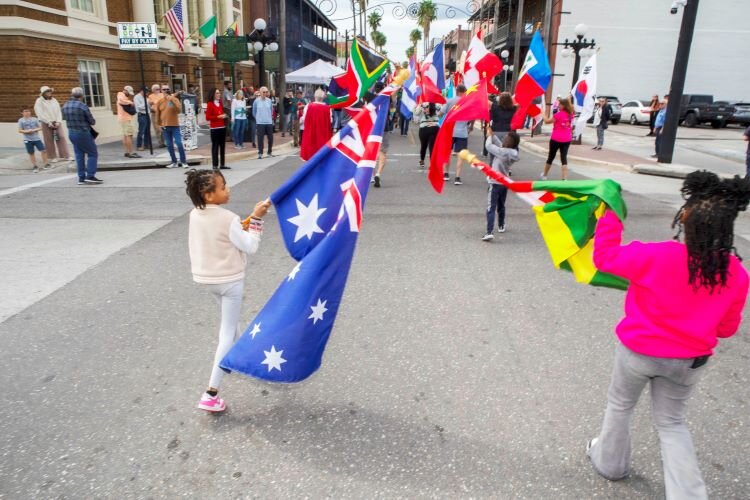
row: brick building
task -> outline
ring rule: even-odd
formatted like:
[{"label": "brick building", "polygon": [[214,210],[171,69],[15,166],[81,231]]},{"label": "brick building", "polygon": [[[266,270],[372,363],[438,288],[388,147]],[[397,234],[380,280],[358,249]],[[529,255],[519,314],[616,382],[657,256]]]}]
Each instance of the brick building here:
[{"label": "brick building", "polygon": [[[209,43],[198,38],[197,28],[214,14],[217,18],[217,28],[221,33],[237,18],[240,34],[251,32],[254,18],[264,17],[268,22],[269,30],[273,30],[279,21],[268,17],[274,15],[275,0],[183,0],[184,29],[186,36],[184,52],[180,51],[163,18],[164,13],[174,4],[174,0],[5,0],[0,5],[0,41],[4,49],[5,73],[0,80],[0,146],[16,146],[20,145],[15,123],[19,117],[21,105],[33,105],[43,84],[56,88],[55,97],[62,103],[68,98],[71,87],[80,86],[84,88],[86,99],[97,121],[97,129],[104,138],[120,134],[116,122],[116,94],[126,85],[141,87],[141,69],[138,52],[119,50],[116,22],[157,22],[160,48],[142,53],[145,84],[167,83],[175,89],[186,89],[194,84],[206,95],[210,89],[231,78],[230,66],[215,60]],[[244,79],[249,84],[257,84],[258,74],[252,59],[235,65],[237,83]],[[325,35],[317,28],[321,41],[330,38],[327,29]],[[295,0],[291,5],[310,4],[309,0]]]}]

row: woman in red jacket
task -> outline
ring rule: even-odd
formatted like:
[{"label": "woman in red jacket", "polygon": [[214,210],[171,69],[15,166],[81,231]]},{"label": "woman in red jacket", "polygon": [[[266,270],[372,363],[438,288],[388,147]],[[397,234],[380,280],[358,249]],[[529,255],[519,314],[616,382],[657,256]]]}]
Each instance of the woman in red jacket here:
[{"label": "woman in red jacket", "polygon": [[225,113],[222,102],[222,91],[216,88],[212,88],[208,95],[212,98],[207,102],[206,113],[206,118],[209,122],[210,128],[210,135],[212,146],[212,164],[214,169],[230,169],[225,164],[226,121],[227,116]]}]

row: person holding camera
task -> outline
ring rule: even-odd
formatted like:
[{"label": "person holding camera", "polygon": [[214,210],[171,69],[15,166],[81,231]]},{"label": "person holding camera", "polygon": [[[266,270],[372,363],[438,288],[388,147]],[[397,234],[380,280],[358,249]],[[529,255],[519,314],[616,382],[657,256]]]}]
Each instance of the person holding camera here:
[{"label": "person holding camera", "polygon": [[127,85],[117,95],[117,119],[120,124],[123,136],[122,140],[125,151],[124,156],[130,158],[141,158],[138,154],[133,151],[133,136],[135,133],[135,128],[133,122],[133,117],[136,113],[135,107],[132,99],[135,94],[132,86]]},{"label": "person holding camera", "polygon": [[[180,101],[181,91],[173,95],[169,87],[163,87],[164,98],[158,102],[158,115],[161,121],[161,126],[167,148],[171,158],[172,162],[167,168],[176,168],[180,167],[187,168],[187,164],[185,152],[182,142],[178,116],[181,111],[182,105]],[[179,152],[179,162],[178,164],[174,149],[175,142]]]}]

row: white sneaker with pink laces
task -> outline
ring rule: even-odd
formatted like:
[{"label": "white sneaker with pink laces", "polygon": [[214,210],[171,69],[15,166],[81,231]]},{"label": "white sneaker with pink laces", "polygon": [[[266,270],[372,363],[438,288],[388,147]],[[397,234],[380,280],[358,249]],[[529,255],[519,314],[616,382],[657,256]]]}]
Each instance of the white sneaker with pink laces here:
[{"label": "white sneaker with pink laces", "polygon": [[213,412],[220,412],[225,410],[226,406],[225,402],[218,395],[214,396],[210,396],[208,393],[204,393],[198,405],[198,408],[206,411]]}]

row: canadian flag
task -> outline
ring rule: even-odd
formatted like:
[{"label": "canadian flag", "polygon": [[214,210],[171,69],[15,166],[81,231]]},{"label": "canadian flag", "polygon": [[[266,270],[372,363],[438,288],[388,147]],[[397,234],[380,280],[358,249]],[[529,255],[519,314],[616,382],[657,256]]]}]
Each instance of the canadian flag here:
[{"label": "canadian flag", "polygon": [[[472,40],[468,49],[462,71],[464,84],[467,88],[472,86],[481,80],[486,80],[489,86],[492,80],[503,68],[502,62],[498,56],[487,50],[481,39],[481,31],[479,31]],[[496,90],[493,85],[492,89],[488,88],[488,91]]]}]

